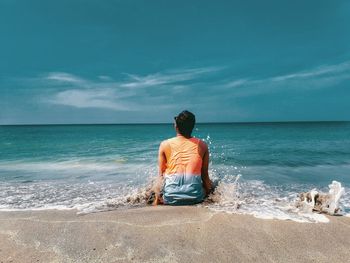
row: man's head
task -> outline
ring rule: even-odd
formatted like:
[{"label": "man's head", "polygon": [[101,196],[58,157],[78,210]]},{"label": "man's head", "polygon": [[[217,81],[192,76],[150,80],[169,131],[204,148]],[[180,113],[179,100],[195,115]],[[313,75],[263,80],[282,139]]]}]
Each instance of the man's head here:
[{"label": "man's head", "polygon": [[186,110],[178,114],[178,116],[174,117],[176,125],[177,131],[182,135],[186,137],[190,137],[195,124],[195,115],[192,113]]}]

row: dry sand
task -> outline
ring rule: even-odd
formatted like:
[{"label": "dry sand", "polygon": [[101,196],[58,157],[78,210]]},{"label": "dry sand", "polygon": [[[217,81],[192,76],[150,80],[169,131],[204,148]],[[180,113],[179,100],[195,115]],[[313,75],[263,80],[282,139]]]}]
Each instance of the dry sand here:
[{"label": "dry sand", "polygon": [[76,215],[76,211],[58,211],[54,210],[25,212],[0,212],[0,262],[159,262],[350,262],[350,218],[344,217],[330,217],[330,223],[299,223],[288,221],[268,220],[258,219],[251,216],[215,213],[205,208],[197,207],[165,207],[159,206],[82,215]]}]

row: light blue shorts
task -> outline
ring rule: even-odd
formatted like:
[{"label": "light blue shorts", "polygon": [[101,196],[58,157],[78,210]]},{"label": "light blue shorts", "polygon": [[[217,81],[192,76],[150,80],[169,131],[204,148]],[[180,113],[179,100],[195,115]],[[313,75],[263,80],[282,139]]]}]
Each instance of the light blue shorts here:
[{"label": "light blue shorts", "polygon": [[163,192],[163,196],[164,204],[173,205],[190,205],[202,202],[205,196],[205,193],[203,188],[201,176],[199,175],[185,175],[175,174],[173,175],[165,175],[164,182]]}]

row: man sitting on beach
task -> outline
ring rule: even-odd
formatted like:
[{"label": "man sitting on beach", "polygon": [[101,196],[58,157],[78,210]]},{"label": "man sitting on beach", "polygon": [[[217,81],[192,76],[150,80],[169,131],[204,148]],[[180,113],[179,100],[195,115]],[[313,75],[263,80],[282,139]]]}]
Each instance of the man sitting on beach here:
[{"label": "man sitting on beach", "polygon": [[182,205],[188,205],[202,202],[205,196],[209,194],[211,190],[212,184],[208,174],[209,152],[206,143],[201,140],[191,136],[195,123],[195,118],[194,114],[188,111],[184,111],[175,117],[175,128],[177,136],[164,141],[160,144],[159,151],[159,178],[163,187],[162,191],[160,184],[156,193],[155,204]]}]

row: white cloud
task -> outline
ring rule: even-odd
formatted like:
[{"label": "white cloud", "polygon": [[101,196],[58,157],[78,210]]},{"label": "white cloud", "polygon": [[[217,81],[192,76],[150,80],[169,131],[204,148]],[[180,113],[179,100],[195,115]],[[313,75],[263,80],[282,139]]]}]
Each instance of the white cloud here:
[{"label": "white cloud", "polygon": [[99,79],[105,81],[112,81],[112,78],[108,76],[102,75],[98,76]]},{"label": "white cloud", "polygon": [[[296,72],[288,74],[271,77],[260,79],[237,79],[225,81],[223,84],[219,85],[223,90],[230,90],[232,91],[231,95],[237,97],[241,97],[254,95],[284,90],[287,89],[316,89],[328,87],[335,85],[345,80],[350,78],[350,62],[346,62],[332,65],[325,65],[308,70]],[[235,88],[237,89],[230,89]]]},{"label": "white cloud", "polygon": [[[244,97],[283,91],[287,89],[291,90],[302,89],[312,89],[329,87],[350,78],[350,62],[345,62],[340,64],[319,66],[313,69],[259,79],[249,78],[242,78],[223,80],[212,79],[210,75],[218,72],[223,68],[215,67],[209,67],[166,71],[148,75],[141,75],[127,74],[127,78],[122,81],[117,82],[108,76],[99,76],[94,80],[82,78],[72,74],[61,72],[53,72],[40,79],[42,84],[51,85],[55,89],[50,89],[51,95],[43,99],[45,102],[57,105],[63,105],[78,108],[97,108],[118,111],[140,111],[158,108],[170,108],[179,106],[171,96],[184,94],[181,100],[182,104],[189,103],[194,95],[198,105],[210,99],[226,100],[235,97]],[[198,89],[204,92],[197,93]]]},{"label": "white cloud", "polygon": [[120,102],[117,95],[114,90],[110,89],[92,89],[86,90],[70,89],[72,90],[67,90],[56,93],[53,98],[46,101],[53,104],[69,106],[77,108],[98,108],[116,110],[130,110],[130,108]]},{"label": "white cloud", "polygon": [[[99,76],[95,81],[79,77],[72,74],[61,72],[53,72],[40,79],[42,84],[43,79],[48,84],[61,89],[48,97],[44,98],[45,102],[50,104],[63,105],[78,108],[98,108],[119,111],[125,110],[132,111],[143,110],[151,108],[170,108],[174,106],[169,103],[169,99],[162,94],[152,95],[152,89],[156,87],[163,87],[172,88],[180,92],[181,89],[185,89],[186,85],[180,84],[176,84],[196,79],[204,74],[214,73],[222,68],[209,67],[207,68],[201,68],[177,70],[162,72],[144,76],[133,75],[127,74],[128,78],[121,82],[115,82],[108,76]],[[138,102],[136,105],[134,101]],[[142,88],[141,90],[136,88]]]},{"label": "white cloud", "polygon": [[127,74],[129,80],[125,83],[121,84],[122,87],[135,88],[140,88],[160,85],[164,85],[192,80],[197,78],[205,74],[213,73],[219,71],[224,68],[216,67],[205,67],[203,68],[199,68],[179,70],[168,71],[144,76],[140,76],[132,74]]},{"label": "white cloud", "polygon": [[72,74],[61,72],[51,72],[44,78],[47,80],[55,81],[59,82],[72,83],[83,83],[84,81],[84,79],[78,77]]},{"label": "white cloud", "polygon": [[269,80],[274,81],[284,81],[292,79],[298,79],[311,78],[325,75],[330,74],[341,73],[345,71],[350,69],[350,62],[344,62],[344,63],[333,65],[328,65],[317,67],[317,68],[306,71],[299,72],[285,75],[277,76],[269,79]]},{"label": "white cloud", "polygon": [[236,79],[238,80],[229,81],[226,85],[227,88],[231,88],[241,86],[249,82],[249,80],[247,79]]}]

